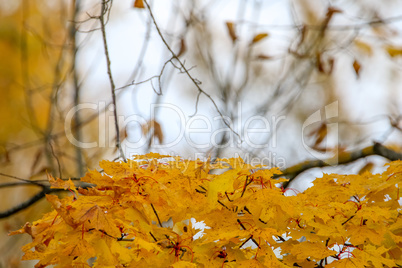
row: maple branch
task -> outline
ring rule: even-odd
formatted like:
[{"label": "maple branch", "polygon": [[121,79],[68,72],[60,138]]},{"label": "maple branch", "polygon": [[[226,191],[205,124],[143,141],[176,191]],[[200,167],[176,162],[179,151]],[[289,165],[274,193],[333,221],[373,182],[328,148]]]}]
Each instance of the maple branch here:
[{"label": "maple branch", "polygon": [[293,180],[300,174],[307,170],[314,168],[318,168],[331,166],[335,166],[347,164],[372,155],[376,155],[381,156],[390,160],[391,161],[402,160],[402,154],[394,151],[375,141],[374,145],[367,147],[357,151],[351,152],[344,152],[340,153],[337,159],[313,160],[309,160],[290,167],[283,170],[282,174],[274,175],[274,178],[284,177],[288,177],[289,181],[284,183],[282,187],[286,188],[292,180]]},{"label": "maple branch", "polygon": [[[43,188],[46,187],[46,186],[36,181],[29,180],[21,178],[16,176],[10,175],[4,173],[0,173],[0,175],[6,177],[18,180],[24,183],[19,183],[21,184],[31,184],[39,186]],[[6,186],[2,186],[6,184],[1,184],[3,185],[0,185],[0,187],[4,187]],[[12,186],[14,186],[13,184]]]},{"label": "maple branch", "polygon": [[[180,69],[184,70],[182,72],[186,74],[197,88],[199,92],[206,96],[212,103],[215,109],[218,113],[222,119],[225,125],[241,140],[241,138],[239,134],[233,129],[224,117],[222,113],[218,107],[216,103],[209,94],[200,87],[201,82],[196,79],[190,74],[190,70],[186,68],[184,64],[179,58],[175,52],[174,52],[165,39],[155,19],[152,11],[149,5],[147,0],[143,0],[143,1],[146,5],[153,23],[162,41],[166,47],[172,55],[172,58],[176,60],[179,63]],[[172,59],[168,60],[172,62]],[[178,67],[177,67],[172,63],[177,69]]]},{"label": "maple branch", "polygon": [[[69,29],[69,33],[72,47],[71,48],[71,58],[72,64],[71,69],[73,77],[74,96],[73,98],[75,107],[78,107],[80,100],[81,86],[79,82],[79,75],[77,69],[78,61],[77,57],[79,48],[77,44],[77,21],[80,10],[80,1],[72,1],[72,11],[73,9],[72,19],[73,19]],[[80,146],[76,146],[75,151],[77,160],[76,162],[77,164],[78,176],[83,177],[85,173],[84,162],[83,160],[82,149]],[[81,112],[77,109],[74,114],[74,124],[81,125]],[[76,128],[74,131],[77,140],[81,140],[82,134],[82,128]],[[59,177],[62,177],[61,173]]]},{"label": "maple branch", "polygon": [[106,60],[107,64],[107,71],[109,78],[111,89],[112,99],[114,107],[113,113],[114,115],[115,126],[116,136],[116,147],[119,151],[121,157],[123,158],[124,162],[127,162],[126,158],[123,151],[121,147],[120,138],[120,133],[117,114],[117,110],[116,97],[115,91],[116,89],[114,81],[111,70],[111,64],[108,47],[106,37],[106,31],[105,26],[106,28],[104,17],[105,15],[109,10],[105,3],[110,1],[102,0],[101,14],[100,14],[99,18],[101,25],[101,29],[104,49],[105,51]]},{"label": "maple branch", "polygon": [[57,162],[59,171],[59,176],[60,178],[64,177],[62,175],[62,170],[60,162],[58,157],[55,153],[55,152],[51,143],[51,141],[49,141],[49,145],[51,150],[52,155],[53,155]]},{"label": "maple branch", "polygon": [[29,207],[46,196],[46,194],[52,193],[55,192],[64,191],[64,189],[51,189],[50,187],[44,186],[42,190],[32,197],[26,201],[10,209],[3,212],[0,212],[0,219],[5,218],[6,218],[19,212],[20,211],[25,209]]},{"label": "maple branch", "polygon": [[[30,186],[28,185],[38,186],[43,189],[37,193],[29,199],[7,210],[0,213],[0,219],[9,217],[17,213],[22,210],[26,209],[40,200],[48,194],[63,191],[67,191],[67,190],[55,188],[50,188],[50,186],[45,185],[36,181],[28,180],[14,176],[5,174],[0,172],[0,175],[22,181],[18,183],[8,183],[0,184],[0,188],[14,187],[19,186]],[[89,185],[81,185],[80,188],[86,189]],[[77,178],[71,178],[71,180],[77,180]]]}]

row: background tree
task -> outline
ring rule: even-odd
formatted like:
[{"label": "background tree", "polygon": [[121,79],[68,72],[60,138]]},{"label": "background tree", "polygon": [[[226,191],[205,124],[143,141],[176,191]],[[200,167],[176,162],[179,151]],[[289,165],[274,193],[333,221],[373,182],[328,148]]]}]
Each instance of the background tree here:
[{"label": "background tree", "polygon": [[[300,172],[338,162],[345,164],[359,159],[354,165],[332,167],[331,171],[339,173],[358,173],[362,168],[378,170],[386,160],[367,155],[378,154],[390,159],[399,159],[401,128],[400,57],[402,53],[400,4],[397,0],[381,4],[376,1],[353,2],[331,1],[316,2],[304,0],[270,2],[241,0],[229,3],[222,1],[67,1],[56,3],[23,0],[15,3],[1,2],[0,45],[3,51],[0,75],[1,91],[0,115],[2,126],[0,131],[1,155],[1,180],[3,236],[45,211],[47,206],[34,204],[51,191],[47,183],[46,172],[60,178],[80,178],[88,168],[96,169],[100,159],[123,160],[132,154],[153,151],[190,157],[233,157],[236,153],[246,159],[268,159],[264,164],[289,169],[292,177],[299,175],[301,183],[293,186],[304,190],[308,185]],[[2,238],[2,265],[18,266],[18,247],[26,242]],[[337,102],[335,118],[326,118],[303,127],[307,119],[317,111]],[[151,104],[168,104],[180,108],[185,120],[180,120],[172,110],[161,108],[151,112]],[[190,127],[206,128],[205,122],[211,122],[211,132],[190,134]],[[164,146],[177,138],[184,123],[188,123],[185,136],[172,146]],[[98,143],[90,149],[70,143],[73,136],[77,141]],[[270,131],[246,135],[246,129],[263,128]],[[140,148],[131,148],[142,136],[147,139]],[[135,115],[144,120],[123,120]],[[315,161],[320,152],[325,161]],[[259,120],[246,122],[254,116]]]}]

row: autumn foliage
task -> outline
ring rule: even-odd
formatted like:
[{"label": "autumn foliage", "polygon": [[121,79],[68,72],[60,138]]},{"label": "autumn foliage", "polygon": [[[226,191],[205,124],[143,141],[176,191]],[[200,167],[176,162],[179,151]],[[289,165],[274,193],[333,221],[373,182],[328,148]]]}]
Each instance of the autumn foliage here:
[{"label": "autumn foliage", "polygon": [[[221,159],[215,162],[191,161],[155,154],[150,154],[122,162],[101,161],[100,166],[104,171],[90,171],[81,180],[88,183],[88,187],[76,188],[71,180],[67,181],[50,177],[52,187],[68,189],[72,193],[63,198],[53,195],[46,196],[54,210],[32,224],[28,223],[21,229],[11,234],[27,233],[32,236],[32,242],[23,247],[24,260],[39,259],[35,267],[44,267],[54,264],[59,267],[188,267],[394,267],[402,265],[402,219],[398,184],[402,177],[402,161],[391,162],[383,174],[342,175],[328,174],[314,180],[314,186],[302,193],[290,188],[286,189],[280,188],[280,183],[287,180],[274,175],[280,172],[276,169],[267,169],[248,165],[240,159]],[[194,221],[205,223],[206,227],[202,236],[194,237],[199,230],[194,228]],[[218,169],[227,169],[222,174],[216,174]]]}]

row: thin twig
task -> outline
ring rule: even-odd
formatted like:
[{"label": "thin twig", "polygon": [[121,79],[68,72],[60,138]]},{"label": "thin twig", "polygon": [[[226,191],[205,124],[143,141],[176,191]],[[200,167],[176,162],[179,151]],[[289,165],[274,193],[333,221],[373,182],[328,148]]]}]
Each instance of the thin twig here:
[{"label": "thin twig", "polygon": [[155,242],[159,242],[158,241],[152,233],[153,232],[149,232],[151,236],[154,240]]},{"label": "thin twig", "polygon": [[115,85],[112,74],[111,69],[111,64],[107,42],[106,35],[106,27],[104,17],[109,11],[110,7],[108,8],[106,2],[110,1],[102,0],[102,3],[101,14],[99,18],[101,25],[101,29],[106,59],[107,65],[107,71],[109,78],[111,88],[112,100],[114,106],[114,110],[113,111],[115,123],[116,139],[116,146],[119,151],[122,158],[124,162],[127,162],[126,158],[123,151],[121,147],[120,138],[120,133],[117,114],[117,109],[115,89]]},{"label": "thin twig", "polygon": [[59,178],[60,178],[64,177],[62,175],[62,170],[61,165],[59,159],[55,153],[53,147],[51,143],[51,141],[49,141],[49,144],[52,154],[56,160],[58,165],[59,173]]},{"label": "thin twig", "polygon": [[163,226],[159,217],[152,203],[151,202],[151,206],[157,218],[158,222],[160,226],[160,227],[164,227]]},{"label": "thin twig", "polygon": [[15,176],[2,173],[0,173],[0,175],[6,177],[18,180],[24,182],[24,184],[25,186],[25,183],[30,184],[32,184],[42,187],[42,188],[46,186],[38,182],[30,180],[25,179]]},{"label": "thin twig", "polygon": [[170,52],[171,53],[173,58],[177,61],[184,72],[190,79],[196,87],[198,91],[205,95],[212,103],[215,109],[218,113],[222,119],[225,125],[241,140],[241,138],[239,134],[235,131],[233,129],[224,117],[222,113],[218,107],[216,103],[208,93],[203,90],[200,86],[200,81],[199,81],[192,76],[189,71],[185,66],[184,64],[179,58],[169,45],[165,39],[156,21],[152,11],[149,5],[147,0],[143,0],[146,5],[153,22],[158,33],[162,41],[166,47]]},{"label": "thin twig", "polygon": [[[69,33],[72,45],[72,54],[71,52],[72,62],[71,70],[73,73],[74,97],[74,104],[76,108],[80,102],[80,85],[78,77],[77,67],[77,59],[78,51],[79,47],[77,46],[76,37],[77,34],[76,23],[73,23],[77,20],[80,9],[80,1],[76,0],[72,3],[73,12],[72,21],[70,26]],[[75,151],[76,149],[77,166],[78,174],[80,177],[84,176],[85,171],[84,170],[84,166],[82,153],[82,149],[80,146],[76,146]],[[74,124],[81,125],[81,120],[80,111],[77,109],[74,114]],[[77,140],[81,141],[82,132],[82,128],[75,128],[75,136]]]}]

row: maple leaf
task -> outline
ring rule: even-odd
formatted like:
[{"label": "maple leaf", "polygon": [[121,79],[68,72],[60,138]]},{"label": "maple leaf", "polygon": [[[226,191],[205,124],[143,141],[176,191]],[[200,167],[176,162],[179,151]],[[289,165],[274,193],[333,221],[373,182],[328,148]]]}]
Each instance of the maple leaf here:
[{"label": "maple leaf", "polygon": [[[96,257],[93,267],[165,267],[169,266],[176,267],[284,267],[296,265],[303,267],[313,267],[330,256],[334,257],[328,267],[376,267],[401,265],[402,261],[402,220],[400,216],[399,191],[397,184],[402,177],[402,161],[392,162],[384,173],[373,175],[368,171],[358,175],[325,174],[314,182],[314,186],[293,196],[285,196],[286,191],[277,187],[284,179],[273,179],[278,170],[248,165],[241,159],[220,159],[215,163],[196,161],[184,161],[179,157],[168,157],[157,154],[149,154],[124,163],[101,161],[104,174],[94,170],[88,172],[81,180],[94,184],[93,188],[77,190],[71,180],[65,181],[48,176],[51,186],[75,191],[75,195],[62,198],[52,195],[45,196],[54,210],[33,223],[27,223],[19,230],[10,233],[10,235],[28,233],[33,240],[22,248],[25,253],[23,260],[39,260],[35,267],[44,267],[51,265],[70,267],[86,265],[89,259]],[[195,230],[189,219],[204,222],[207,227],[200,238],[194,240]],[[222,174],[209,174],[212,169],[226,169]],[[282,260],[273,253],[273,249],[280,249]]]}]

